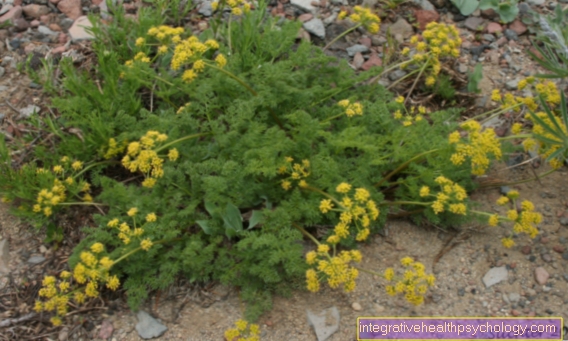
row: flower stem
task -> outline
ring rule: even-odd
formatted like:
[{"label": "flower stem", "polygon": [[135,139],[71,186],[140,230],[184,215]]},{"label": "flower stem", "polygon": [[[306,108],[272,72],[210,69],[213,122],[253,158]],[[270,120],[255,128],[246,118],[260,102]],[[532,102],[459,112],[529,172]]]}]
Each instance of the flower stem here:
[{"label": "flower stem", "polygon": [[422,75],[429,63],[432,57],[430,56],[424,64],[420,70],[420,71],[413,84],[411,87],[403,104],[406,104],[414,89]]},{"label": "flower stem", "polygon": [[344,113],[343,113],[336,115],[328,118],[320,122],[320,125],[322,125],[336,118],[338,118],[344,115]]},{"label": "flower stem", "polygon": [[89,206],[87,205],[98,206],[108,206],[110,205],[100,203],[86,202],[61,202],[63,203],[58,203],[57,206],[65,206],[80,205],[84,205]]},{"label": "flower stem", "polygon": [[389,89],[390,89],[402,81],[420,71],[420,70],[416,69],[418,70],[413,70],[413,71],[398,79],[392,83],[386,88]]},{"label": "flower stem", "polygon": [[523,105],[523,103],[518,103],[514,105],[506,108],[500,108],[500,107],[484,113],[477,115],[466,120],[465,122],[477,119],[477,118],[482,117],[488,115],[492,115],[484,120],[488,120],[495,116],[496,116],[504,112],[508,111],[517,107]]},{"label": "flower stem", "polygon": [[532,135],[530,134],[521,134],[519,135],[513,135],[505,137],[497,138],[501,141],[504,141],[513,139],[528,138],[532,137]]},{"label": "flower stem", "polygon": [[186,136],[170,142],[162,146],[155,150],[156,154],[157,153],[167,148],[172,145],[176,144],[183,141],[199,137],[210,135],[213,134],[210,132],[206,132],[208,133],[200,133]]},{"label": "flower stem", "polygon": [[378,187],[381,185],[391,177],[408,166],[411,163],[421,158],[426,155],[439,151],[441,149],[435,149],[420,154],[410,159],[402,164],[382,179],[376,184],[373,186]]},{"label": "flower stem", "polygon": [[327,50],[328,48],[336,42],[343,37],[356,29],[361,26],[362,26],[362,23],[358,23],[358,24],[347,30],[342,33],[335,38],[323,48],[323,51]]},{"label": "flower stem", "polygon": [[319,193],[335,202],[338,206],[343,207],[343,206],[336,198],[329,194],[317,188],[311,186],[307,186],[302,188],[305,189],[313,191]]},{"label": "flower stem", "polygon": [[384,275],[377,272],[376,272],[362,268],[355,266],[352,265],[352,267],[360,271],[370,274],[385,278],[384,277]]},{"label": "flower stem", "polygon": [[481,184],[480,188],[489,188],[493,187],[510,186],[525,183],[540,179],[556,171],[556,169],[552,169],[542,174],[534,176],[536,177],[517,181],[508,183],[490,184],[486,186],[482,185]]},{"label": "flower stem", "polygon": [[302,227],[296,224],[297,223],[292,223],[293,226],[297,229],[305,236],[312,240],[316,245],[320,245],[319,241],[309,233]]},{"label": "flower stem", "polygon": [[[141,248],[143,247],[139,247],[135,249],[134,249],[120,257],[116,260],[114,260],[112,266],[116,265],[116,264],[125,259],[131,255],[143,249]],[[178,241],[183,239],[180,237],[176,238],[167,240],[165,239],[154,242],[152,242],[152,245],[156,245],[163,244],[169,242]]]},{"label": "flower stem", "polygon": [[420,202],[408,201],[383,201],[385,202],[381,202],[378,206],[385,206],[404,205],[416,205],[427,206],[431,203]]},{"label": "flower stem", "polygon": [[100,161],[102,162],[97,162],[89,165],[76,174],[75,174],[73,178],[77,178],[84,173],[90,169],[96,166],[101,165],[108,164],[119,163],[115,161]]}]

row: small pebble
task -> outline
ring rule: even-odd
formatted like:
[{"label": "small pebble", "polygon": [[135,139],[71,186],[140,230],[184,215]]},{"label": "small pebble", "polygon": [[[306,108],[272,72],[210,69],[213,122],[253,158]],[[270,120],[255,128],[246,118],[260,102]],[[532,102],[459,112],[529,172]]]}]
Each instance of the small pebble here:
[{"label": "small pebble", "polygon": [[352,309],[356,311],[361,311],[362,309],[361,305],[357,302],[353,302],[355,303],[352,303]]}]

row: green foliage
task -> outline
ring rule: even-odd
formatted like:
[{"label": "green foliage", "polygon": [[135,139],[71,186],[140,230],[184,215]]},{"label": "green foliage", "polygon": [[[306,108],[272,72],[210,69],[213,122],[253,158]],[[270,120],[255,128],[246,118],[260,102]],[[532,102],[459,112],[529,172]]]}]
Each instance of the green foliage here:
[{"label": "green foliage", "polygon": [[[543,68],[550,72],[550,74],[538,74],[537,76],[543,78],[563,78],[568,77],[567,64],[568,66],[568,29],[565,24],[568,17],[568,9],[562,10],[561,6],[557,6],[554,12],[554,15],[545,17],[541,16],[539,20],[540,25],[540,29],[537,36],[537,40],[533,44],[534,48],[538,51],[538,55],[529,50],[528,52],[534,60],[538,62]],[[539,46],[539,42],[543,43],[543,46]]]},{"label": "green foliage", "polygon": [[479,89],[479,82],[482,80],[483,76],[482,71],[483,73],[483,68],[481,63],[478,63],[475,67],[473,72],[469,75],[469,81],[467,87],[468,92],[479,93],[480,93],[481,89]]},{"label": "green foliage", "polygon": [[455,88],[454,88],[452,83],[450,77],[444,74],[441,74],[438,78],[434,89],[434,93],[440,96],[444,99],[446,100],[450,100],[454,98],[455,96]]},{"label": "green foliage", "polygon": [[493,9],[497,13],[498,13],[502,22],[507,23],[511,22],[515,19],[519,12],[517,4],[517,0],[450,0],[460,11],[462,15],[467,16],[473,13],[478,8],[482,10]]},{"label": "green foliage", "polygon": [[451,1],[460,11],[462,15],[467,16],[473,13],[479,6],[479,0],[451,0]]}]

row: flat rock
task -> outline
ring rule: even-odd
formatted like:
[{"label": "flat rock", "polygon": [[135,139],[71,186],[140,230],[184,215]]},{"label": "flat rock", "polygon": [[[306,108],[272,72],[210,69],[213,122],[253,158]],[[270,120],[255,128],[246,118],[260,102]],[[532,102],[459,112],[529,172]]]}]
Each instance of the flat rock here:
[{"label": "flat rock", "polygon": [[13,21],[22,17],[22,7],[20,6],[16,6],[12,8],[7,12],[1,16],[0,17],[0,23],[3,23],[8,21],[13,22]]},{"label": "flat rock", "polygon": [[513,80],[506,82],[505,85],[507,90],[516,90],[518,86],[519,80],[520,79],[513,79]]},{"label": "flat rock", "polygon": [[85,28],[89,28],[92,27],[92,23],[89,20],[87,16],[82,16],[77,18],[73,24],[69,29],[68,32],[72,40],[72,42],[76,42],[84,40],[90,40],[94,38],[94,37],[91,33],[86,31]]},{"label": "flat rock", "polygon": [[509,301],[513,303],[515,303],[519,301],[521,297],[519,293],[509,293],[508,298]]},{"label": "flat rock", "polygon": [[31,264],[38,264],[43,262],[47,259],[45,257],[41,256],[31,256],[28,260],[27,262]]},{"label": "flat rock", "polygon": [[483,19],[484,18],[471,16],[467,18],[464,23],[464,26],[470,30],[475,31],[477,31],[481,29],[485,20]]},{"label": "flat rock", "polygon": [[356,311],[361,311],[362,309],[362,307],[360,303],[356,302],[355,301],[352,305],[352,309]]},{"label": "flat rock", "polygon": [[503,27],[499,24],[495,22],[490,22],[486,27],[486,29],[487,33],[492,34],[498,33],[503,31]]},{"label": "flat rock", "polygon": [[487,289],[488,288],[502,281],[507,280],[508,276],[508,272],[505,266],[500,266],[502,267],[495,267],[490,269],[484,276],[482,280]]},{"label": "flat rock", "polygon": [[313,326],[315,332],[317,337],[318,341],[324,341],[326,340],[339,329],[340,316],[338,310],[335,306],[328,309],[324,310],[317,315],[308,310],[307,311],[307,317],[309,325]]},{"label": "flat rock", "polygon": [[34,113],[39,113],[41,109],[40,108],[40,107],[33,105],[28,105],[27,107],[20,109],[20,114],[19,118],[27,118],[31,117]]},{"label": "flat rock", "polygon": [[519,36],[527,32],[527,28],[525,24],[523,24],[520,20],[516,19],[516,20],[512,22],[509,26],[509,29],[513,31]]},{"label": "flat rock", "polygon": [[352,46],[347,48],[346,50],[347,50],[349,56],[352,57],[357,53],[365,53],[369,51],[369,49],[367,46],[360,44],[356,44]]},{"label": "flat rock", "polygon": [[7,240],[3,239],[4,240],[0,240],[0,273],[8,274],[10,271],[9,266],[10,258],[9,249],[9,245]]},{"label": "flat rock", "polygon": [[434,11],[435,11],[435,7],[434,6],[430,1],[426,0],[414,0],[414,4],[415,3],[420,6],[423,10]]},{"label": "flat rock", "polygon": [[544,4],[545,2],[545,0],[527,0],[527,3],[534,6],[540,6]]},{"label": "flat rock", "polygon": [[198,12],[198,13],[206,17],[210,17],[213,13],[213,9],[212,6],[211,1],[204,1],[204,3],[203,1],[199,7]]},{"label": "flat rock", "polygon": [[38,33],[39,32],[46,35],[58,35],[58,33],[45,26],[41,25],[36,29],[38,29]]},{"label": "flat rock", "polygon": [[398,69],[399,70],[395,70],[388,75],[389,80],[394,81],[401,78],[407,74],[405,71]]},{"label": "flat rock", "polygon": [[382,66],[382,61],[378,56],[377,54],[373,53],[369,58],[367,61],[365,61],[361,67],[365,72],[375,66]]},{"label": "flat rock", "polygon": [[68,17],[74,20],[82,16],[81,0],[62,0],[57,4],[57,8],[64,14]]},{"label": "flat rock", "polygon": [[399,18],[395,23],[389,26],[390,33],[395,36],[399,34],[404,38],[409,38],[414,32],[413,28],[405,19],[401,18]]},{"label": "flat rock", "polygon": [[325,39],[326,32],[325,27],[321,19],[317,18],[308,21],[303,24],[303,28],[310,33],[322,39]]},{"label": "flat rock", "polygon": [[31,5],[27,5],[22,8],[23,12],[26,16],[34,18],[38,18],[43,15],[45,15],[51,12],[51,10],[46,6],[35,4],[29,4]]},{"label": "flat rock", "polygon": [[550,275],[549,274],[543,267],[537,267],[534,272],[535,280],[536,280],[538,284],[543,285],[548,281]]},{"label": "flat rock", "polygon": [[137,314],[138,322],[135,327],[136,331],[137,331],[139,336],[144,339],[149,339],[159,337],[166,332],[168,328],[147,313],[143,311],[139,311]]},{"label": "flat rock", "polygon": [[291,0],[290,3],[294,6],[307,12],[311,12],[313,13],[318,9],[312,5],[313,0]]},{"label": "flat rock", "polygon": [[433,10],[416,10],[415,13],[416,20],[418,24],[419,29],[421,30],[425,30],[426,26],[431,22],[438,21],[440,17],[439,13],[437,11]]},{"label": "flat rock", "polygon": [[356,70],[360,69],[365,61],[363,55],[359,52],[358,52],[354,55],[352,64],[353,66]]}]

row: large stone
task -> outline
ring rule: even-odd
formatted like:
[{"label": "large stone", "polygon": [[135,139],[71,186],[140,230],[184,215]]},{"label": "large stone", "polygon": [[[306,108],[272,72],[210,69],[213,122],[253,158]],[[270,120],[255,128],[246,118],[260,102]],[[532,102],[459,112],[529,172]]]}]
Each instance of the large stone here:
[{"label": "large stone", "polygon": [[413,28],[405,19],[401,18],[399,18],[395,23],[389,26],[389,30],[392,35],[395,36],[399,34],[404,38],[409,38],[414,32]]},{"label": "large stone", "polygon": [[503,27],[499,24],[494,22],[490,22],[487,26],[486,29],[487,33],[492,34],[498,33],[503,31]]},{"label": "large stone", "polygon": [[488,288],[502,281],[507,280],[508,276],[508,272],[505,266],[501,266],[503,267],[495,267],[489,270],[485,275],[482,280],[485,286]]},{"label": "large stone", "polygon": [[550,275],[549,274],[543,267],[537,267],[534,272],[535,280],[536,280],[538,284],[543,285],[548,281]]},{"label": "large stone", "polygon": [[294,6],[307,12],[310,12],[315,13],[315,12],[317,8],[312,5],[313,0],[291,0],[290,3]]},{"label": "large stone", "polygon": [[325,39],[326,31],[325,32],[325,27],[321,19],[317,18],[308,21],[303,24],[303,28],[310,33],[322,39]]},{"label": "large stone", "polygon": [[198,12],[198,13],[204,16],[208,17],[212,15],[213,13],[213,9],[211,1],[204,1],[204,3],[203,1],[199,7]]},{"label": "large stone", "polygon": [[82,16],[81,0],[62,0],[57,4],[57,8],[64,14],[68,17],[74,20]]},{"label": "large stone", "polygon": [[513,31],[519,36],[527,32],[527,28],[525,24],[523,24],[520,20],[516,19],[516,20],[512,22],[509,26],[509,29]]},{"label": "large stone", "polygon": [[348,53],[349,56],[352,57],[357,53],[365,53],[369,51],[369,49],[367,46],[360,44],[356,44],[346,49]]},{"label": "large stone", "polygon": [[38,18],[43,15],[50,13],[50,11],[49,7],[41,5],[35,4],[31,4],[23,7],[23,12],[26,16],[34,18]]},{"label": "large stone", "polygon": [[91,28],[92,24],[89,20],[87,16],[82,16],[77,18],[71,27],[70,27],[68,32],[71,38],[73,43],[83,40],[90,40],[94,38],[94,37],[91,33],[86,31],[86,28]]},{"label": "large stone", "polygon": [[12,8],[6,13],[0,17],[0,23],[3,23],[8,21],[13,22],[17,19],[21,18],[22,16],[22,7],[20,6],[16,6]]},{"label": "large stone", "polygon": [[334,305],[334,307],[324,310],[318,315],[315,314],[308,310],[307,311],[307,317],[309,325],[313,326],[315,332],[317,337],[318,341],[324,341],[328,339],[332,334],[336,332],[339,328],[340,317],[338,309]]},{"label": "large stone", "polygon": [[465,20],[464,25],[464,26],[470,30],[475,31],[481,30],[484,22],[486,20],[482,19],[484,18],[471,16]]},{"label": "large stone", "polygon": [[416,20],[419,26],[420,30],[425,30],[426,26],[431,22],[433,22],[439,20],[440,16],[437,11],[433,10],[416,10],[415,13]]},{"label": "large stone", "polygon": [[9,245],[7,240],[3,239],[4,240],[0,240],[0,273],[8,274],[10,271],[9,266],[10,258],[9,249]]},{"label": "large stone", "polygon": [[138,321],[135,327],[136,331],[137,331],[139,336],[144,339],[148,339],[155,338],[160,336],[166,332],[168,328],[147,313],[143,311],[139,311],[137,315]]},{"label": "large stone", "polygon": [[382,61],[378,56],[377,54],[373,53],[372,53],[368,60],[364,63],[363,64],[361,68],[365,71],[366,71],[375,66],[382,66]]}]

